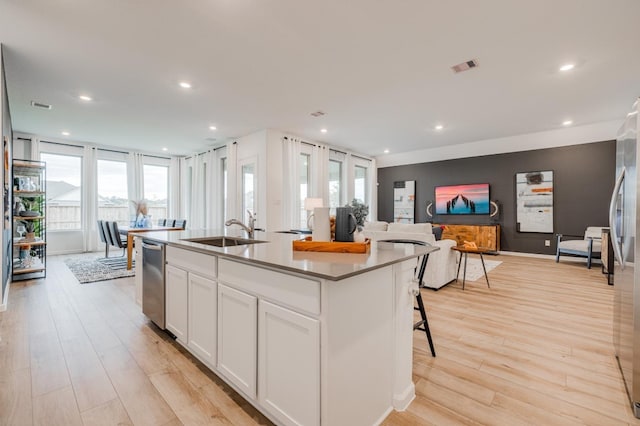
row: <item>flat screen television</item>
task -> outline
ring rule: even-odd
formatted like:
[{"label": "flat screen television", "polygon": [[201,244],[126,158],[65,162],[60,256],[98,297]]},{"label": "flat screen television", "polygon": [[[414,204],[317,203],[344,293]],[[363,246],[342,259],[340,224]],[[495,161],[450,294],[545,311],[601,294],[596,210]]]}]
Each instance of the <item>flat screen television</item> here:
[{"label": "flat screen television", "polygon": [[449,214],[490,214],[490,209],[489,186],[488,182],[483,184],[471,184],[447,186],[440,186],[435,188],[436,210],[436,214],[446,215]]}]

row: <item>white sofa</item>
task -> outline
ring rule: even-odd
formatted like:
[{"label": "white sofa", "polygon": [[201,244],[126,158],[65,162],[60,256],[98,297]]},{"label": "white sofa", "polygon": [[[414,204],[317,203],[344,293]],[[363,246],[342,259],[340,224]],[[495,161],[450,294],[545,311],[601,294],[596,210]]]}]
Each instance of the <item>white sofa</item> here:
[{"label": "white sofa", "polygon": [[429,223],[407,224],[380,222],[366,222],[363,230],[364,236],[374,241],[392,239],[409,239],[422,241],[440,248],[441,249],[429,255],[424,277],[424,285],[429,288],[438,289],[452,281],[456,278],[457,253],[450,248],[456,246],[456,241],[447,239],[436,241],[432,231],[432,225]]}]

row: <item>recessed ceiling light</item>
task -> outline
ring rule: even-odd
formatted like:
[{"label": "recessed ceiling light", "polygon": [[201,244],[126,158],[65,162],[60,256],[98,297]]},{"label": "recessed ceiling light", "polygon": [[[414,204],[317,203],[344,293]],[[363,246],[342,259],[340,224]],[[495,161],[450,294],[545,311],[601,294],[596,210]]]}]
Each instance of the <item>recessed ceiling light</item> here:
[{"label": "recessed ceiling light", "polygon": [[179,82],[180,87],[184,88],[185,89],[189,89],[193,86],[188,82],[184,81],[180,81],[182,82]]},{"label": "recessed ceiling light", "polygon": [[321,133],[327,133],[327,129],[325,128],[323,128],[319,131],[321,131]]},{"label": "recessed ceiling light", "polygon": [[437,125],[433,128],[437,131],[443,130],[444,126],[439,124],[440,125]]},{"label": "recessed ceiling light", "polygon": [[80,98],[78,99],[89,102],[90,101],[92,101],[92,98],[89,96],[85,95],[81,95],[77,97]]},{"label": "recessed ceiling light", "polygon": [[164,147],[163,146],[162,151],[168,151],[168,148]]},{"label": "recessed ceiling light", "polygon": [[215,126],[209,126],[209,129],[213,131],[218,129],[217,128],[216,126]]},{"label": "recessed ceiling light", "polygon": [[560,67],[559,70],[564,72],[572,70],[575,66],[575,64],[569,63],[567,64],[565,64]]},{"label": "recessed ceiling light", "polygon": [[388,154],[390,152],[389,149],[385,149],[383,152],[386,154]]},{"label": "recessed ceiling light", "polygon": [[66,131],[62,131],[61,134],[64,136],[70,136],[70,132]]},{"label": "recessed ceiling light", "polygon": [[566,120],[562,122],[562,125],[565,126],[569,126],[573,124],[573,121],[571,120]]}]

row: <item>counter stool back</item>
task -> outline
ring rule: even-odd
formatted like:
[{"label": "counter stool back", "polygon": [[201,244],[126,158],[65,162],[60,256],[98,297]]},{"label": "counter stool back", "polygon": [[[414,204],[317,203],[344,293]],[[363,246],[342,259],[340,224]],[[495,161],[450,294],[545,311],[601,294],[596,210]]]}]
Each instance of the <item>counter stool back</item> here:
[{"label": "counter stool back", "polygon": [[[420,330],[425,332],[427,337],[432,356],[435,357],[436,355],[432,338],[428,323],[427,317],[420,289],[423,287],[423,279],[428,259],[428,254],[421,256],[421,260],[417,269],[418,293],[416,296],[417,308],[415,305],[413,310],[418,310],[420,313],[421,319],[412,325],[414,330]],[[428,243],[421,241],[406,239],[389,239],[387,240],[379,240],[378,242],[394,243],[399,244],[410,244],[426,246],[429,244]]]}]

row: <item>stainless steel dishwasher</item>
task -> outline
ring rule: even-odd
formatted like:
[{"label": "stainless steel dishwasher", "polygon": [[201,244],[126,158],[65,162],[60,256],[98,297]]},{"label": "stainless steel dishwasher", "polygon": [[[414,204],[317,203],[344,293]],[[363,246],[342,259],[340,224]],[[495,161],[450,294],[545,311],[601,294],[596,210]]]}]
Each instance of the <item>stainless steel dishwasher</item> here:
[{"label": "stainless steel dishwasher", "polygon": [[165,330],[165,244],[158,243],[143,239],[142,241],[143,265],[143,282],[142,307],[143,313],[159,327]]}]

